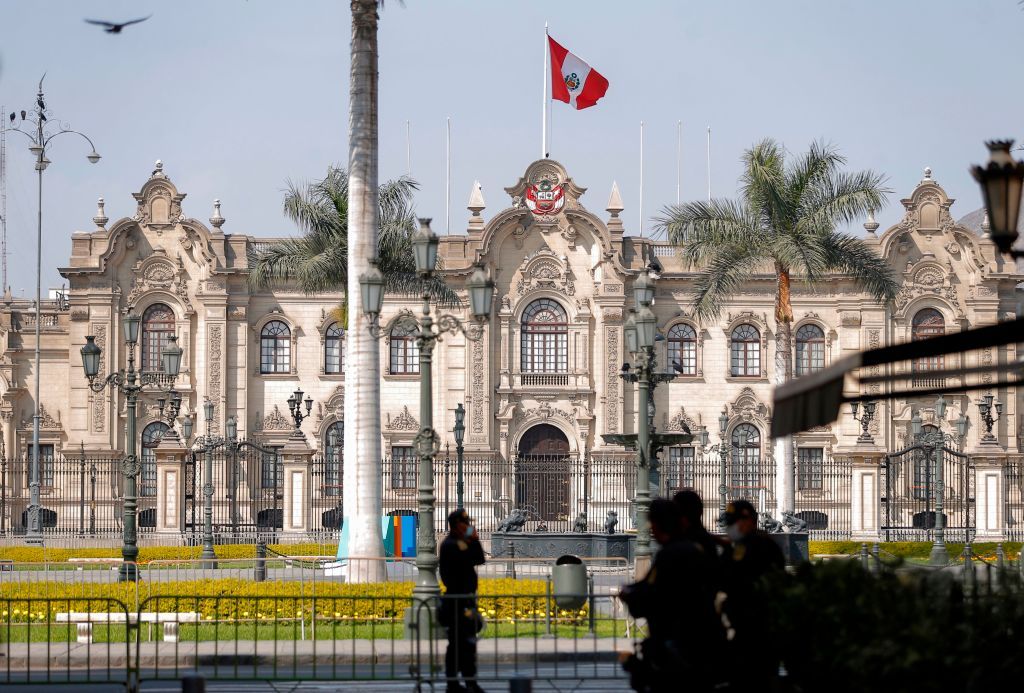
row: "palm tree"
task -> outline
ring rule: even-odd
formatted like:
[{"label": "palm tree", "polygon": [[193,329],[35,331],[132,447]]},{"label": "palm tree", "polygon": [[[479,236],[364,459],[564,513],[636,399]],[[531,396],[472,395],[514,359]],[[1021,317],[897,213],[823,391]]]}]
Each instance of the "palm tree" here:
[{"label": "palm tree", "polygon": [[[699,201],[665,207],[656,223],[679,248],[686,262],[703,270],[696,281],[693,302],[694,314],[702,319],[716,319],[726,299],[737,292],[749,277],[770,267],[777,284],[774,316],[776,324],[775,384],[792,379],[791,335],[794,318],[791,300],[791,282],[796,279],[812,283],[830,274],[848,275],[879,302],[893,299],[899,286],[886,262],[861,240],[836,230],[838,226],[852,222],[882,207],[890,190],[883,187],[884,177],[869,170],[850,174],[841,170],[846,161],[833,146],[813,142],[808,152],[786,164],[784,148],[769,138],[745,152],[740,200]],[[795,477],[793,441],[788,437],[775,440],[775,458],[781,461],[778,483],[778,512],[794,512]]]}]

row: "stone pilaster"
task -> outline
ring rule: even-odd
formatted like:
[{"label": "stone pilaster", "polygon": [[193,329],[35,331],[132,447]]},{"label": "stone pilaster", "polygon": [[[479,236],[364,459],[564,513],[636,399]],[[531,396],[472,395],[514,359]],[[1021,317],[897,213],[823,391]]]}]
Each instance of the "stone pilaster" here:
[{"label": "stone pilaster", "polygon": [[880,464],[882,460],[882,454],[876,450],[853,451],[850,455],[852,462],[851,517],[851,539],[855,541],[879,541],[881,534],[882,517],[880,504],[881,490]]},{"label": "stone pilaster", "polygon": [[156,533],[168,535],[180,535],[184,530],[184,517],[185,459],[187,452],[180,438],[173,432],[168,432],[155,450],[157,482],[157,502]]},{"label": "stone pilaster", "polygon": [[976,539],[998,540],[1003,538],[1005,523],[1005,509],[1004,478],[1005,460],[1000,456],[983,457],[979,456],[974,458],[975,463],[974,476],[974,486],[976,503],[975,512]]},{"label": "stone pilaster", "polygon": [[307,533],[311,530],[310,522],[311,496],[310,492],[311,464],[312,452],[303,436],[294,434],[288,440],[282,450],[284,483],[283,531],[287,533]]}]

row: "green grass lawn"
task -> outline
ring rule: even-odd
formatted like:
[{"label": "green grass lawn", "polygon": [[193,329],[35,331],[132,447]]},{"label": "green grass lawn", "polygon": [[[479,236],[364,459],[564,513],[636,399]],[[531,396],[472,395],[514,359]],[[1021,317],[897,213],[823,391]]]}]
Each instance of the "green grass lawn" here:
[{"label": "green grass lawn", "polygon": [[[314,636],[310,624],[291,620],[282,620],[265,623],[246,621],[193,624],[180,624],[179,639],[182,643],[202,641],[313,640]],[[314,639],[321,640],[393,640],[405,638],[402,620],[382,620],[376,621],[318,621]],[[12,623],[0,625],[0,643],[48,642],[52,643],[75,642],[77,629],[73,624],[55,623]],[[488,623],[481,638],[538,638],[547,632],[544,621],[524,620],[516,622]],[[93,643],[123,644],[127,636],[127,626],[93,624]],[[568,622],[552,622],[551,632],[560,639],[572,639],[590,636],[587,620]],[[599,619],[594,626],[598,637],[624,637],[627,623],[622,619]],[[163,627],[152,624],[141,624],[139,634],[143,642],[162,640]]]}]

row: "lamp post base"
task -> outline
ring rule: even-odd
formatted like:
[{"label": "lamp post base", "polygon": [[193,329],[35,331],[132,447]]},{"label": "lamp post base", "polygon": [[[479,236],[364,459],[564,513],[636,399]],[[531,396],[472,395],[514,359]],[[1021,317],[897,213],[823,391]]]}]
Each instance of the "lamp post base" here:
[{"label": "lamp post base", "polygon": [[201,562],[201,567],[204,569],[217,569],[218,566],[217,561],[217,557],[212,547],[204,547],[200,557]]},{"label": "lamp post base", "polygon": [[138,582],[140,579],[137,563],[121,563],[118,573],[118,582]]},{"label": "lamp post base", "polygon": [[403,619],[407,639],[414,640],[435,640],[444,637],[445,629],[438,621],[439,603],[439,598],[435,597],[424,599],[413,596],[412,606],[405,611]]},{"label": "lamp post base", "polygon": [[929,560],[930,565],[937,566],[947,566],[950,562],[950,558],[944,541],[936,541],[932,547]]}]

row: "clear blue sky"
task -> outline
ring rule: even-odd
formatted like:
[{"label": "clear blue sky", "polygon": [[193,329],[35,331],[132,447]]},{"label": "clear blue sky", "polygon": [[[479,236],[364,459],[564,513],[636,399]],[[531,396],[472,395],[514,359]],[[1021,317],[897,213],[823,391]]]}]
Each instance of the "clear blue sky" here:
[{"label": "clear blue sky", "polygon": [[[927,164],[954,198],[957,218],[980,206],[980,195],[966,168],[985,159],[984,139],[1020,135],[1023,106],[1019,49],[1024,13],[1016,0],[778,1],[574,1],[388,0],[381,15],[380,118],[382,179],[405,172],[405,121],[412,121],[412,174],[423,183],[417,209],[444,232],[444,122],[449,115],[453,124],[452,228],[463,228],[472,180],[482,182],[489,216],[509,203],[501,188],[512,184],[540,151],[540,85],[544,21],[557,39],[604,74],[612,86],[598,106],[578,113],[555,102],[551,152],[588,191],[582,202],[602,215],[611,182],[619,181],[630,234],[638,227],[639,121],[646,121],[645,217],[676,199],[675,127],[683,120],[683,199],[705,196],[704,139],[707,125],[713,128],[712,185],[715,196],[734,194],[743,148],[769,135],[797,152],[819,137],[839,145],[853,167],[885,172],[895,193],[878,216],[884,227],[900,218],[899,198],[910,192]],[[45,70],[47,101],[56,116],[91,135],[104,159],[94,167],[85,160],[85,144],[66,137],[54,144],[44,190],[44,282],[60,285],[56,267],[67,262],[72,230],[91,228],[96,196],[104,195],[111,220],[134,213],[133,198],[158,158],[186,198],[185,214],[206,220],[214,197],[222,198],[227,232],[282,236],[296,231],[280,210],[285,180],[319,177],[330,163],[347,161],[349,5],[343,0],[38,1],[0,4],[0,102],[8,112],[32,105],[38,79]],[[35,255],[35,171],[19,135],[8,139],[10,281],[15,293],[33,294]],[[114,37],[82,22],[84,17],[124,20],[152,13],[153,18]]]}]

